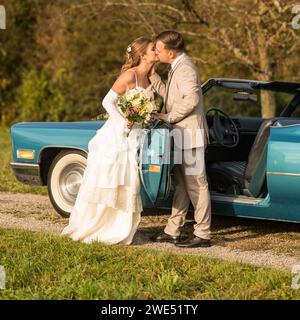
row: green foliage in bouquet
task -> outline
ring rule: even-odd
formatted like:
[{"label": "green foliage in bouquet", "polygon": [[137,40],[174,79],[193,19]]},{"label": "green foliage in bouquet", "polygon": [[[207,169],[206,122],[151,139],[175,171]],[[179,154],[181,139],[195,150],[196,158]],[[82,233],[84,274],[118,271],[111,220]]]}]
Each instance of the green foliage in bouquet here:
[{"label": "green foliage in bouquet", "polygon": [[151,119],[152,115],[158,111],[158,107],[155,100],[153,93],[150,94],[142,90],[136,88],[131,90],[120,96],[118,103],[118,105],[125,118],[131,122],[142,123],[147,123]]}]

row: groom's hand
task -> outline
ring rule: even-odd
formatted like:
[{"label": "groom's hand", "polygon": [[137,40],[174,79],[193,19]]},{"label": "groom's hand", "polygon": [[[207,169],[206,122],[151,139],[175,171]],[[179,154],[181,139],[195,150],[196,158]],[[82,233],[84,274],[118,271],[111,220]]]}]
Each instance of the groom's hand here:
[{"label": "groom's hand", "polygon": [[157,113],[153,116],[155,120],[159,119],[164,121],[168,121],[168,114],[161,113]]}]

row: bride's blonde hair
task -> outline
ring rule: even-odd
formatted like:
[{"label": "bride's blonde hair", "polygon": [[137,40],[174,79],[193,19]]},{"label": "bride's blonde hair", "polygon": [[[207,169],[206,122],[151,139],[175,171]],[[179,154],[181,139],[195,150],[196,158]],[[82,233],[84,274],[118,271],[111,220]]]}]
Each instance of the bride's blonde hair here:
[{"label": "bride's blonde hair", "polygon": [[145,54],[148,46],[152,41],[151,39],[144,37],[140,37],[136,39],[129,45],[128,46],[126,50],[126,59],[125,63],[122,67],[121,69],[121,73],[122,73],[131,68],[139,65],[140,64],[141,56]]}]

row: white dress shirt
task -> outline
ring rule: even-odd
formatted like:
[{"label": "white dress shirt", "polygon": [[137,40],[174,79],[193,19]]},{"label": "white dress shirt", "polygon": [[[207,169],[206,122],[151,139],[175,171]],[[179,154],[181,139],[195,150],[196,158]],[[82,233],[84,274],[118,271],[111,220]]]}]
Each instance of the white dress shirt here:
[{"label": "white dress shirt", "polygon": [[176,59],[172,62],[171,67],[173,71],[176,65],[186,54],[184,52],[176,58]]}]

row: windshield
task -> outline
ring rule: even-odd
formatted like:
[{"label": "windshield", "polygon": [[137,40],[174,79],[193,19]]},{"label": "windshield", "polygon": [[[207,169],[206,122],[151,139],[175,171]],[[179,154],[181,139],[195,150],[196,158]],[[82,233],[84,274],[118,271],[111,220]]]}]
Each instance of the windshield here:
[{"label": "windshield", "polygon": [[250,92],[243,91],[238,89],[231,89],[218,86],[214,86],[204,94],[204,104],[205,112],[212,108],[217,108],[231,116],[256,117],[262,117],[262,112],[263,108],[270,108],[275,111],[275,116],[279,116],[282,111],[294,96],[294,94],[282,92],[273,92],[273,91],[257,89]]}]

